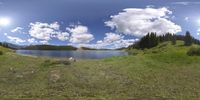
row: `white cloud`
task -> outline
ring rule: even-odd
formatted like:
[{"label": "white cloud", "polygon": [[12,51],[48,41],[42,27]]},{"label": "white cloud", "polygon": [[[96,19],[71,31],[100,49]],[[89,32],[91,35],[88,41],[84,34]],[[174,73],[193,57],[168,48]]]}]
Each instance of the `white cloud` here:
[{"label": "white cloud", "polygon": [[21,27],[16,27],[16,28],[11,30],[12,33],[22,33],[22,31],[20,31],[24,29]]},{"label": "white cloud", "polygon": [[94,44],[79,44],[78,47],[83,47],[81,46],[86,47],[101,49],[104,48],[114,49],[118,48],[127,47],[132,44],[136,42],[137,41],[139,40],[137,39],[124,39],[124,36],[120,35],[121,34],[111,33],[107,33],[104,35],[106,35],[103,40],[100,40],[98,41]]},{"label": "white cloud", "polygon": [[168,10],[168,9],[164,7],[162,8],[157,8],[159,9],[151,8],[147,8],[143,9],[137,8],[131,8],[125,9],[117,15],[111,16],[111,20],[104,23],[108,26],[112,28],[112,29],[116,29],[117,32],[123,33],[127,35],[133,35],[131,36],[141,37],[145,35],[149,32],[157,32],[158,35],[160,35],[164,34],[168,32],[173,33],[181,32],[181,27],[172,22],[167,18],[169,18],[168,14],[172,14],[172,11]]},{"label": "white cloud", "polygon": [[182,5],[187,5],[191,2],[174,2],[171,4]]},{"label": "white cloud", "polygon": [[73,25],[75,26],[68,27],[65,29],[71,33],[70,42],[73,43],[88,43],[94,39],[94,36],[89,32],[88,27],[80,25]]},{"label": "white cloud", "polygon": [[31,29],[29,31],[30,36],[34,37],[34,38],[43,40],[44,42],[44,40],[47,41],[51,40],[52,38],[56,38],[62,41],[64,41],[68,39],[69,33],[65,32],[62,32],[60,29],[60,25],[56,22],[50,24],[46,23],[37,22],[35,23],[31,23],[30,25]]},{"label": "white cloud", "polygon": [[69,33],[65,32],[62,32],[58,34],[57,37],[59,40],[64,41],[68,40],[69,38]]},{"label": "white cloud", "polygon": [[200,35],[200,27],[197,31],[197,35]]},{"label": "white cloud", "polygon": [[200,3],[200,2],[174,2],[171,4],[180,5],[185,5],[183,6],[192,5],[199,5]]},{"label": "white cloud", "polygon": [[153,5],[148,5],[145,7],[149,8],[156,7]]},{"label": "white cloud", "polygon": [[120,40],[124,38],[124,36],[118,34],[112,33],[106,33],[106,38],[105,36],[104,41],[108,43],[112,43],[112,42]]},{"label": "white cloud", "polygon": [[39,43],[44,44],[49,44],[47,40],[42,40],[44,41],[39,41]]},{"label": "white cloud", "polygon": [[99,42],[95,44],[79,44],[78,47],[86,47],[100,49],[105,49],[106,48],[111,49],[115,49],[125,47],[129,47],[127,46],[131,45],[137,41],[139,40],[137,39],[126,39],[128,40],[121,39],[123,40],[119,40],[112,43],[107,43],[102,41],[100,44]]},{"label": "white cloud", "polygon": [[35,38],[31,38],[27,40],[28,42],[32,44],[33,43],[37,43],[37,42]]},{"label": "white cloud", "polygon": [[184,19],[185,21],[189,21],[189,17],[185,17]]},{"label": "white cloud", "polygon": [[21,39],[17,37],[9,36],[6,37],[12,42],[18,43],[17,44],[26,42],[26,40]]}]

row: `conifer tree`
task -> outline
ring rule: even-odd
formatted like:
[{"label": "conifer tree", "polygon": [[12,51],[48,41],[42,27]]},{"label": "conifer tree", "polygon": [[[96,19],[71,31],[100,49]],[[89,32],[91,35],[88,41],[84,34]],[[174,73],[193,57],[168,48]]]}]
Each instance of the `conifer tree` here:
[{"label": "conifer tree", "polygon": [[184,44],[185,46],[189,46],[192,45],[193,38],[191,37],[193,36],[191,36],[189,31],[187,31],[184,39]]},{"label": "conifer tree", "polygon": [[172,39],[171,42],[172,40],[172,45],[176,45],[176,35],[172,35]]},{"label": "conifer tree", "polygon": [[141,39],[139,43],[139,47],[142,49],[146,48],[150,48],[154,47],[158,45],[159,41],[158,36],[157,38],[156,33],[151,32],[153,33],[148,33],[147,35],[142,38]]}]

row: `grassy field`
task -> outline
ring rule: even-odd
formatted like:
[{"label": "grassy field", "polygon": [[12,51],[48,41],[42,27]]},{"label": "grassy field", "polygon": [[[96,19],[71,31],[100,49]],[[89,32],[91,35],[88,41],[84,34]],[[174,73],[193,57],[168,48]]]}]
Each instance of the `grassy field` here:
[{"label": "grassy field", "polygon": [[188,56],[186,53],[190,47],[183,46],[183,42],[179,41],[174,47],[169,43],[165,43],[161,44],[157,47],[147,50],[142,51],[138,50],[131,50],[132,55],[124,57],[115,57],[99,60],[79,60],[70,64],[58,63],[68,59],[42,58],[23,56],[17,55],[11,50],[0,47],[0,51],[3,51],[4,55],[0,55],[0,99],[13,100],[17,99],[18,100],[200,100],[200,57],[196,56]]}]

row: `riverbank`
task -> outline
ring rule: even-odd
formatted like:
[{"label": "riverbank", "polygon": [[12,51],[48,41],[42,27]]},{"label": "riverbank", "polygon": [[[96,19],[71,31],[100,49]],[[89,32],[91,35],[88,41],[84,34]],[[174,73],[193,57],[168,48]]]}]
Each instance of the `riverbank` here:
[{"label": "riverbank", "polygon": [[142,51],[138,50],[130,50],[135,53],[133,55],[122,57],[115,57],[98,60],[79,60],[69,64],[55,63],[61,60],[68,60],[66,59],[60,59],[37,57],[38,58],[17,55],[9,50],[4,49],[4,54],[0,56],[0,95],[1,99],[27,99],[34,100],[38,99],[47,100],[113,100],[158,100],[162,99],[189,100],[196,100],[200,98],[200,79],[199,81],[200,73],[200,57],[196,56],[188,56],[186,53],[190,47],[183,46],[183,42],[179,42],[174,46],[169,43],[161,44],[157,47],[147,50]]}]

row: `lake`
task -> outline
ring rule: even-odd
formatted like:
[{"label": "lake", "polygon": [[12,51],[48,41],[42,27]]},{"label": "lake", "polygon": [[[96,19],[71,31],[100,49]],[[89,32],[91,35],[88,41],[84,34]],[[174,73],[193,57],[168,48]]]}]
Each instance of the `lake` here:
[{"label": "lake", "polygon": [[39,56],[54,57],[73,57],[77,59],[99,59],[111,57],[116,56],[124,56],[128,55],[128,53],[124,51],[114,50],[86,50],[70,51],[60,51],[44,50],[17,50],[16,53],[19,54],[24,55]]}]

